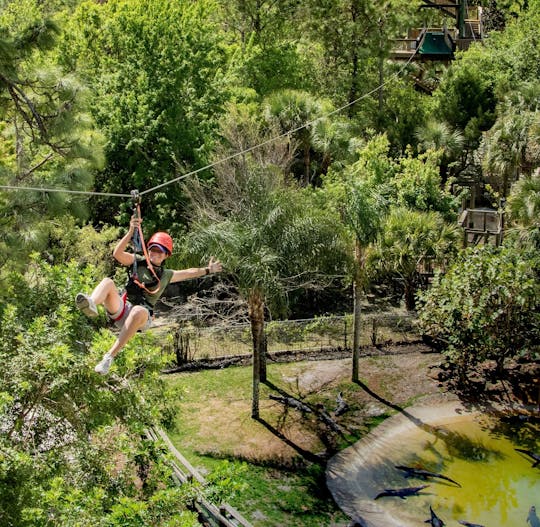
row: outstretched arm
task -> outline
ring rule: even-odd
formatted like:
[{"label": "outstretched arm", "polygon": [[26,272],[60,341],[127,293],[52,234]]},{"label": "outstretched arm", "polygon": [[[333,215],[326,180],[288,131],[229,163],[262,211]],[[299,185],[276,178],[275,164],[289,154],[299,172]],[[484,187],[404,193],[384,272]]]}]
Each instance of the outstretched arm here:
[{"label": "outstretched arm", "polygon": [[212,257],[209,262],[207,266],[202,268],[191,268],[183,270],[179,270],[173,271],[173,275],[171,281],[173,283],[189,279],[192,279],[207,275],[208,274],[217,273],[222,271],[222,263]]},{"label": "outstretched arm", "polygon": [[124,237],[118,242],[113,251],[113,257],[121,264],[127,266],[132,265],[135,257],[133,253],[126,252],[126,248],[131,240],[135,230],[139,227],[140,223],[140,218],[132,217],[130,221],[130,226],[128,231]]}]

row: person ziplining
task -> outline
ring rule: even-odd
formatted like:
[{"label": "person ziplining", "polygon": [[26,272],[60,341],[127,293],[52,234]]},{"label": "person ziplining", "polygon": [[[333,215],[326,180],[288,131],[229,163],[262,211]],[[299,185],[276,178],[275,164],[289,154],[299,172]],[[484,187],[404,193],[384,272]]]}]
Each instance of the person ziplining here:
[{"label": "person ziplining", "polygon": [[[96,372],[103,375],[107,374],[115,357],[138,331],[146,331],[152,324],[154,306],[162,295],[169,284],[185,280],[197,278],[222,271],[222,263],[212,257],[206,267],[180,270],[172,270],[164,268],[164,262],[173,253],[173,240],[167,232],[157,232],[150,237],[146,248],[142,234],[140,211],[137,204],[135,213],[131,219],[129,230],[118,242],[113,251],[113,258],[123,266],[133,266],[123,293],[119,292],[112,278],[104,278],[96,287],[90,295],[81,292],[76,295],[75,301],[77,308],[90,317],[98,316],[98,305],[103,306],[109,319],[120,329],[117,339],[95,368]],[[136,250],[141,248],[143,255],[126,251],[132,239]]]}]

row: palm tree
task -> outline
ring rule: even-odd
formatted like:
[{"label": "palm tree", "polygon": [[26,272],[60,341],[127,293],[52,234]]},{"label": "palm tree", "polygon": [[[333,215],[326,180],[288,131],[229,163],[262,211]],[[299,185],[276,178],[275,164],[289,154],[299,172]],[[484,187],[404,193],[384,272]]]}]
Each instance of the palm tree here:
[{"label": "palm tree", "polygon": [[441,150],[440,173],[442,185],[446,182],[450,163],[458,158],[463,149],[465,139],[462,133],[458,130],[452,130],[447,123],[438,121],[430,120],[416,132],[416,136],[419,141],[419,145],[424,151],[430,150]]},{"label": "palm tree", "polygon": [[[191,181],[190,186],[192,232],[190,238],[193,251],[205,256],[214,255],[222,260],[227,275],[247,302],[253,342],[253,389],[252,418],[259,418],[259,383],[265,381],[266,345],[264,336],[265,310],[275,313],[286,308],[286,294],[293,289],[320,286],[333,279],[328,275],[344,274],[342,270],[345,253],[340,231],[332,217],[321,208],[316,206],[310,189],[300,189],[283,176],[290,160],[287,141],[270,141],[247,154],[233,158],[216,166],[212,186]],[[245,150],[248,142],[265,143],[265,138],[255,120],[244,112],[233,109],[223,125],[222,133],[229,147],[235,151]],[[216,156],[222,159],[226,157],[223,148]]]},{"label": "palm tree", "polygon": [[367,251],[377,238],[382,224],[385,211],[385,203],[381,196],[364,180],[359,180],[351,184],[348,189],[347,196],[343,209],[345,223],[354,234],[355,242],[354,258],[355,264],[353,280],[354,288],[354,323],[352,369],[352,381],[359,381],[359,360],[361,317],[361,302],[367,285],[366,258]]},{"label": "palm tree", "polygon": [[264,103],[264,114],[267,121],[276,124],[281,132],[291,131],[291,135],[298,143],[302,158],[302,173],[301,180],[304,186],[308,185],[312,179],[312,166],[311,151],[313,147],[312,126],[303,126],[318,119],[322,119],[332,108],[329,102],[314,98],[309,93],[295,90],[284,90],[268,96]]},{"label": "palm tree", "polygon": [[394,207],[390,211],[376,245],[376,251],[373,256],[378,269],[389,276],[398,276],[404,284],[405,305],[408,310],[415,310],[415,296],[419,283],[419,277],[418,266],[423,258],[429,257],[434,258],[436,262],[442,262],[453,254],[457,248],[459,233],[457,227],[446,223],[440,214],[436,212],[424,212],[413,210],[403,207]]},{"label": "palm tree", "polygon": [[507,197],[512,183],[517,180],[523,171],[526,149],[528,142],[528,131],[533,116],[529,113],[521,114],[507,114],[500,117],[489,131],[484,134],[480,150],[483,154],[483,166],[486,177],[503,198]]},{"label": "palm tree", "polygon": [[538,160],[539,124],[538,112],[540,108],[540,83],[536,81],[523,83],[505,97],[499,107],[499,117],[491,129],[484,134],[479,150],[482,160],[484,171],[488,179],[503,198],[507,197],[513,182],[517,180],[523,175],[530,175]]},{"label": "palm tree", "polygon": [[540,246],[540,169],[536,173],[528,177],[524,177],[513,186],[508,201],[508,205],[510,225],[518,234],[518,239],[527,245]]},{"label": "palm tree", "polygon": [[358,381],[358,369],[361,323],[361,304],[368,282],[368,255],[380,232],[386,212],[389,189],[388,180],[392,180],[396,170],[396,165],[389,156],[389,143],[385,135],[381,135],[373,138],[358,151],[359,159],[341,172],[325,179],[323,189],[327,202],[327,206],[337,211],[344,226],[349,234],[350,250],[353,255],[352,277],[354,292],[353,354],[352,361],[352,381]]}]

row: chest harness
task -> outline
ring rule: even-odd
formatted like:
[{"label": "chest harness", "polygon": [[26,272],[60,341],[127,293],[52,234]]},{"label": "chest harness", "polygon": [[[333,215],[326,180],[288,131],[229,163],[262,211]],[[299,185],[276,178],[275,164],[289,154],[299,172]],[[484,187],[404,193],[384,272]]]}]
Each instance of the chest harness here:
[{"label": "chest harness", "polygon": [[[151,295],[158,292],[160,288],[161,278],[163,270],[162,267],[154,267],[150,260],[144,239],[141,224],[141,220],[138,227],[133,234],[132,241],[135,251],[132,268],[128,270],[128,281],[125,287],[128,297],[132,299],[136,305],[143,305],[150,309],[145,300],[144,291]],[[131,194],[134,202],[133,211],[134,216],[142,220],[140,208],[140,196],[137,190],[132,190]],[[138,268],[147,268],[152,276],[152,280],[143,282],[139,277]],[[144,261],[138,261],[137,254],[142,254],[144,257]]]}]

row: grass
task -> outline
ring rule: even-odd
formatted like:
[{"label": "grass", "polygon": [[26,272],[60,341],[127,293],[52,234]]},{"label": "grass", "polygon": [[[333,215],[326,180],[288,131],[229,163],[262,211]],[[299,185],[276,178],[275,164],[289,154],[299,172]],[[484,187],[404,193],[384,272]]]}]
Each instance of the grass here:
[{"label": "grass", "polygon": [[[257,527],[324,527],[332,525],[347,525],[348,518],[338,510],[326,488],[324,468],[302,463],[296,453],[251,417],[251,368],[235,368],[175,375],[166,378],[182,394],[178,401],[178,415],[175,430],[169,432],[172,441],[187,459],[203,473],[223,470],[224,458],[243,485],[242,489],[226,500],[236,508]],[[261,412],[268,421],[278,419],[278,409],[266,401],[264,386],[261,392]],[[300,437],[300,431],[292,427],[288,434],[307,448],[323,448],[314,437]],[[297,370],[290,364],[269,366],[270,376],[289,378]]]},{"label": "grass", "polygon": [[[242,485],[235,494],[225,499],[256,527],[345,527],[350,521],[337,508],[326,488],[324,468],[305,462],[294,448],[271,432],[270,427],[277,429],[298,448],[315,454],[326,450],[321,434],[326,429],[310,414],[303,415],[269,398],[272,385],[313,406],[320,403],[330,414],[336,406],[336,395],[341,392],[351,409],[338,420],[345,432],[344,437],[331,436],[335,449],[340,450],[355,442],[394,412],[358,385],[350,381],[351,359],[267,364],[269,384],[260,385],[260,413],[264,423],[251,419],[252,380],[250,367],[231,367],[226,369],[174,374],[166,377],[167,382],[178,389],[176,429],[169,432],[171,439],[188,460],[204,474],[230,473],[233,481]],[[433,356],[394,355],[396,356],[362,357],[359,364],[362,381],[375,393],[392,403],[405,407],[419,397],[437,389],[424,375],[425,370],[439,359]]]}]

